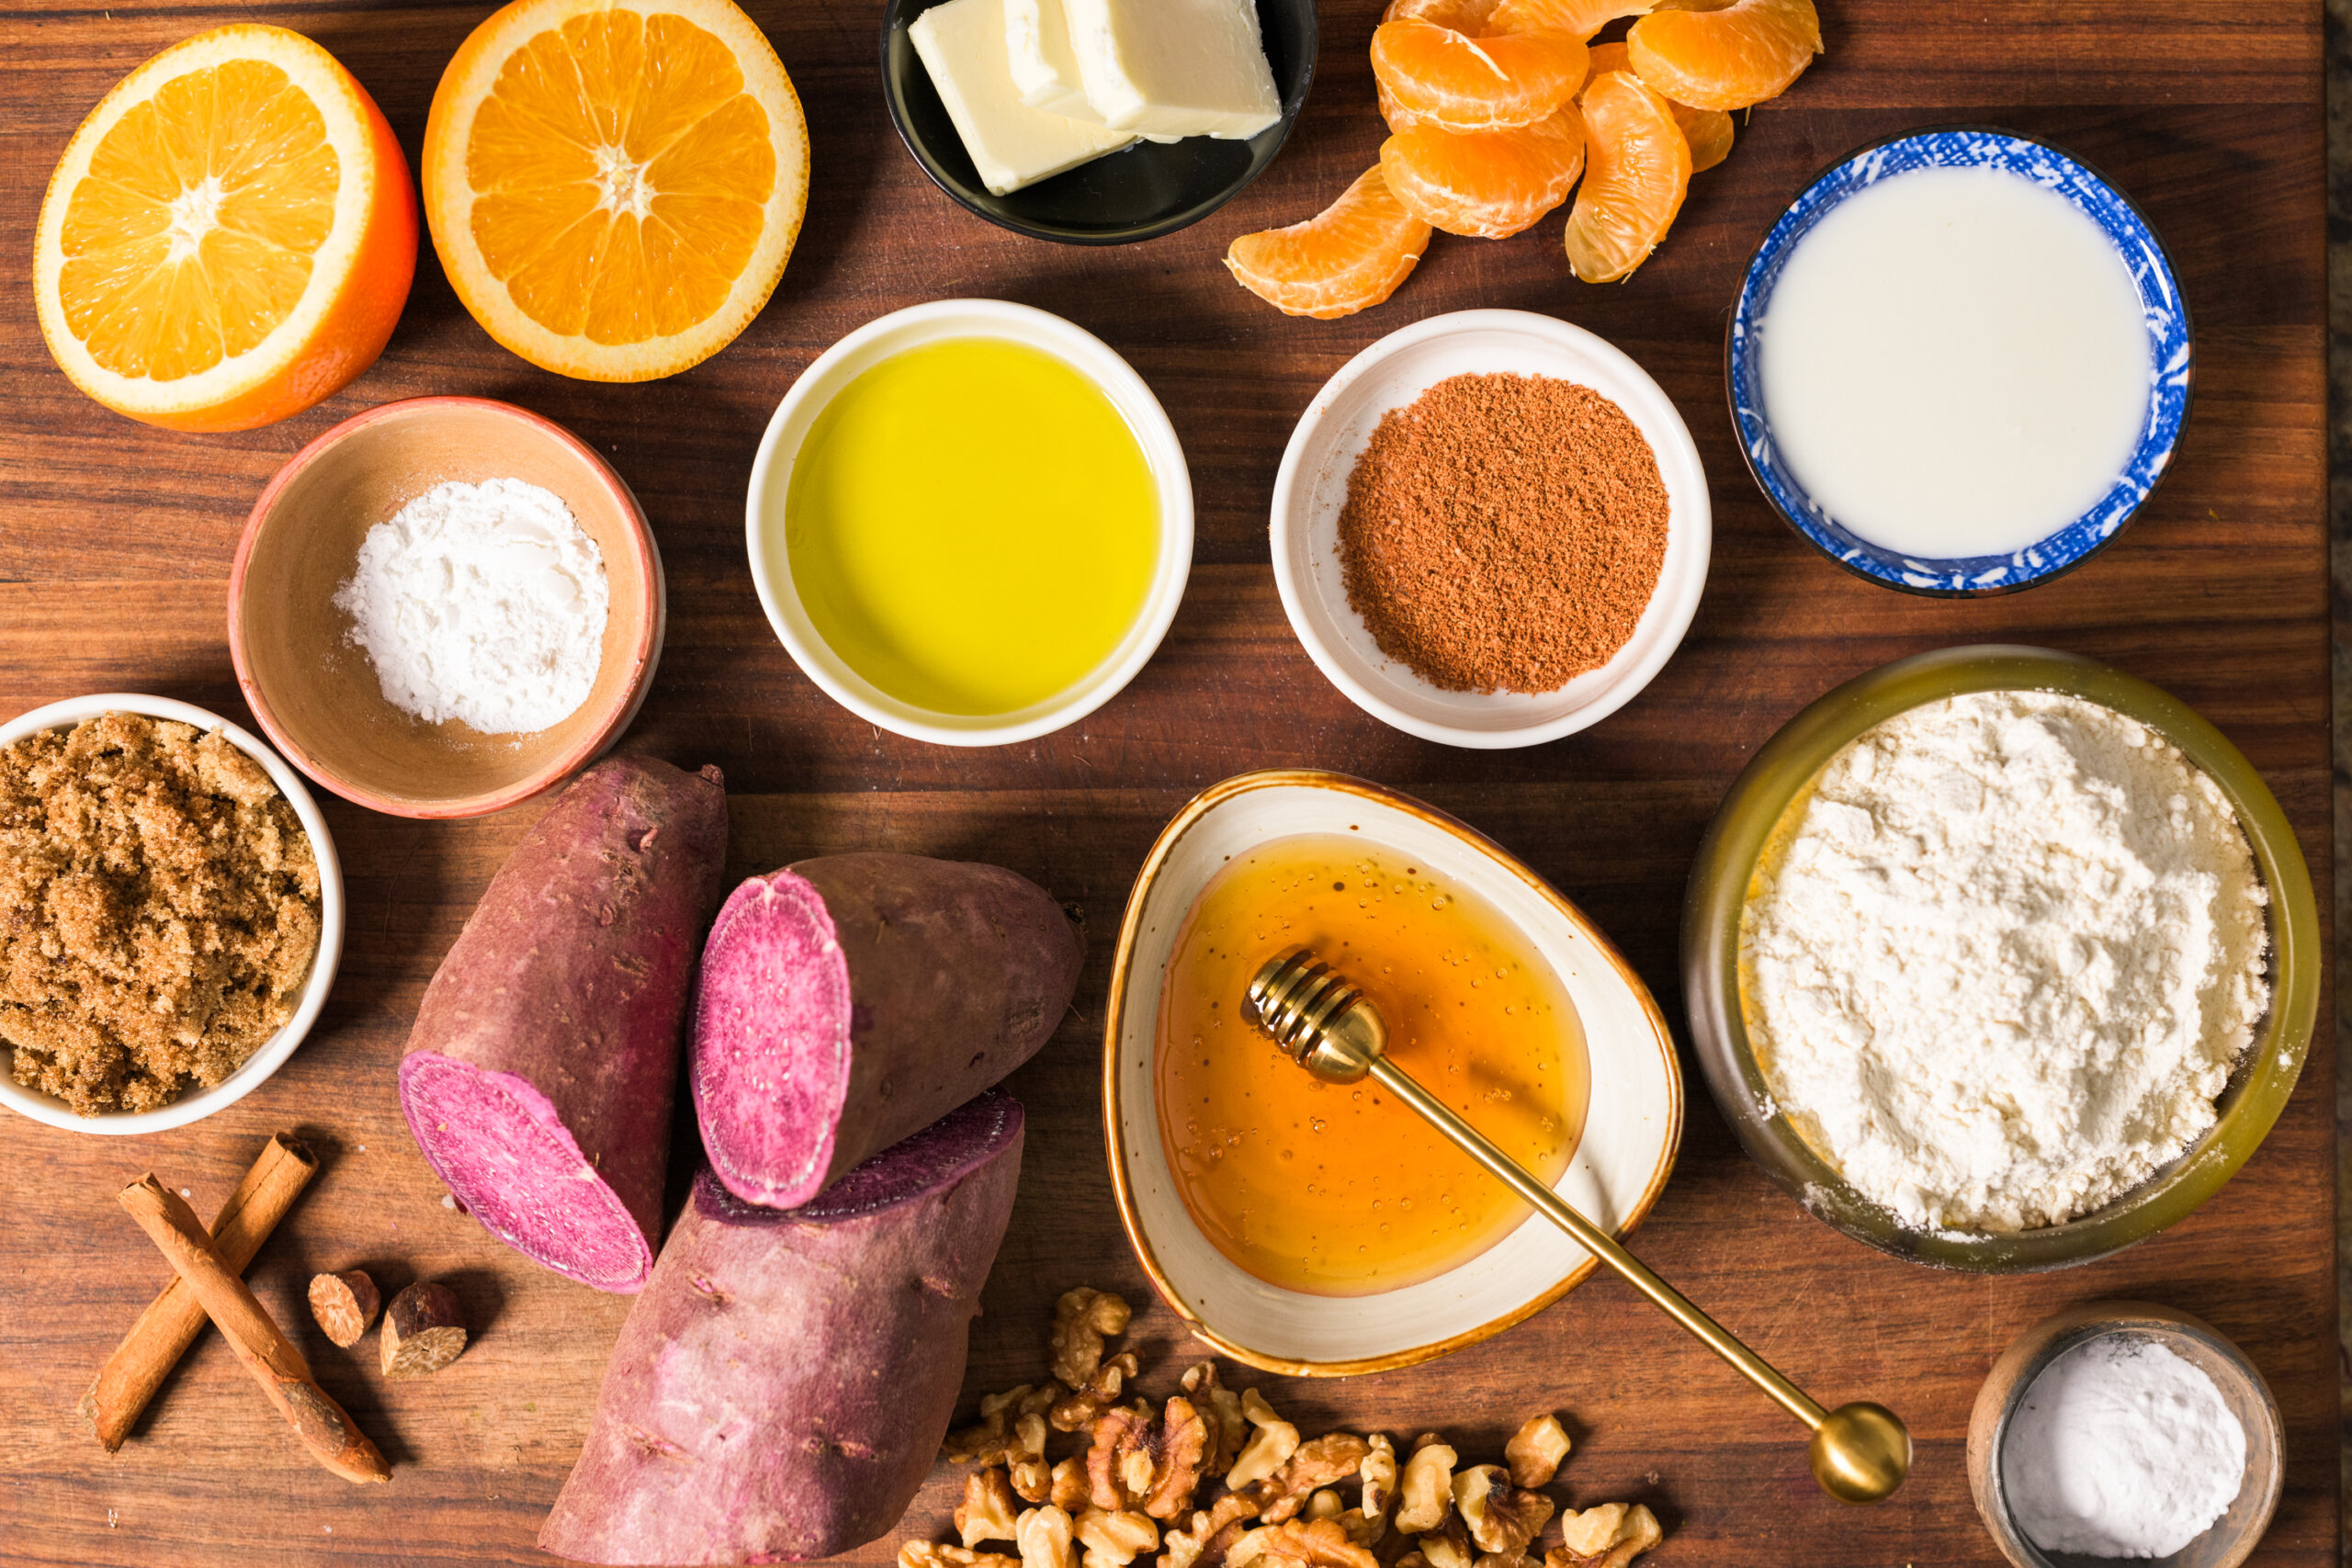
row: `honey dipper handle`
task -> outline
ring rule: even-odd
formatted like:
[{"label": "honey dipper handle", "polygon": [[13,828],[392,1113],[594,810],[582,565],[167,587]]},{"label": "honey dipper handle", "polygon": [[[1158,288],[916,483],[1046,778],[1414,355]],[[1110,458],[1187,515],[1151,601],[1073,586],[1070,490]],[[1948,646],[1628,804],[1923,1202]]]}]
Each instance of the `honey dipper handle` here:
[{"label": "honey dipper handle", "polygon": [[1629,1253],[1612,1237],[1561,1200],[1555,1193],[1384,1055],[1370,1062],[1369,1076],[1407,1103],[1521,1197],[1638,1291],[1811,1430],[1819,1430],[1826,1417],[1824,1408]]}]

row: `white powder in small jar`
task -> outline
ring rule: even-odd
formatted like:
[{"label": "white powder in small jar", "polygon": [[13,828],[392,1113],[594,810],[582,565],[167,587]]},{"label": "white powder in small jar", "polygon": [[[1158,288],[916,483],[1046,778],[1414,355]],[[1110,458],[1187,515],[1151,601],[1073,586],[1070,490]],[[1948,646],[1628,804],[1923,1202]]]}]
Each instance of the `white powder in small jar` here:
[{"label": "white powder in small jar", "polygon": [[2267,893],[2226,795],[2167,740],[2118,711],[2068,694],[1995,690],[1922,705],[1876,726],[1832,759],[1759,868],[1741,920],[1740,991],[1744,1020],[1777,1106],[1858,1191],[1917,1229],[2004,1234],[2063,1223],[2107,1204],[2149,1177],[2216,1123],[2215,1101],[2268,1002]]},{"label": "white powder in small jar", "polygon": [[2246,1464],[2245,1431],[2208,1373],[2158,1341],[2132,1334],[2110,1334],[2078,1346],[2054,1359],[2035,1377],[2008,1422],[2000,1461],[2010,1517],[2041,1551],[2112,1558],[2168,1556],[2188,1544],[2227,1512],[2243,1484]]},{"label": "white powder in small jar", "polygon": [[563,721],[588,698],[599,670],[610,595],[600,551],[559,497],[541,488],[512,478],[437,485],[370,528],[361,546],[354,576],[341,585],[333,603],[354,618],[349,638],[368,653],[387,702],[428,724],[459,720],[485,735],[537,731]]}]

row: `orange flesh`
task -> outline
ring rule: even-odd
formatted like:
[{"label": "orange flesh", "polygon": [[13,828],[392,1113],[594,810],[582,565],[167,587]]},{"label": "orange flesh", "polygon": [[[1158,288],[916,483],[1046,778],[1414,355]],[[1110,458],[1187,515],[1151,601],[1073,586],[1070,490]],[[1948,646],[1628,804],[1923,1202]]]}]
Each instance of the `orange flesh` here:
[{"label": "orange flesh", "polygon": [[1502,131],[1455,133],[1430,128],[1405,129],[1383,144],[1382,168],[1390,188],[1408,209],[1436,228],[1459,235],[1499,239],[1525,229],[1566,200],[1583,168],[1585,131],[1581,114],[1572,104],[1539,125]]},{"label": "orange flesh", "polygon": [[313,256],[333,228],[341,170],[319,109],[278,65],[261,60],[232,60],[173,78],[110,127],[92,155],[87,176],[74,188],[63,219],[59,296],[69,329],[99,365],[118,374],[169,381],[198,374],[254,347],[296,310],[310,281]]},{"label": "orange flesh", "polygon": [[1240,284],[1288,314],[1334,319],[1382,302],[1408,276],[1430,241],[1430,225],[1414,217],[1396,199],[1377,165],[1363,175],[1324,212],[1295,225],[1239,236],[1230,245],[1225,263]]},{"label": "orange flesh", "polygon": [[1713,11],[1664,10],[1637,21],[1626,38],[1633,64],[1644,81],[1675,101],[1705,109],[1734,110],[1776,96],[1794,82],[1822,50],[1820,28],[1813,0],[1736,0],[1736,4]]},{"label": "orange flesh", "polygon": [[[1735,141],[1735,125],[1731,115],[1725,111],[1696,108],[1668,98],[1668,102],[1677,122],[1690,143],[1693,175],[1721,164],[1728,155]],[[1593,80],[1611,71],[1633,71],[1627,46],[1622,42],[1592,46],[1590,52]]]},{"label": "orange flesh", "polygon": [[767,112],[749,92],[730,48],[681,15],[616,9],[576,17],[536,36],[508,57],[475,117],[466,148],[466,178],[475,194],[469,222],[484,261],[523,313],[551,332],[618,346],[682,333],[718,310],[761,241],[776,172]]},{"label": "orange flesh", "polygon": [[1565,243],[1572,268],[1586,282],[1614,282],[1635,270],[1668,232],[1687,191],[1692,163],[1690,148],[1666,99],[1629,73],[1611,71],[1589,85],[1581,101],[1588,126],[1588,169],[1566,226]]},{"label": "orange flesh", "polygon": [[1225,866],[1190,911],[1162,988],[1156,1066],[1159,1132],[1182,1199],[1205,1235],[1237,1266],[1279,1287],[1332,1296],[1372,1294],[1430,1280],[1486,1252],[1530,1214],[1505,1188],[1375,1084],[1324,1084],[1293,1063],[1240,1014],[1247,983],[1265,960],[1292,946],[1308,945],[1372,998],[1388,1027],[1390,1056],[1546,1182],[1557,1182],[1582,1133],[1589,1073],[1579,1023],[1564,988],[1519,931],[1484,901],[1442,883],[1417,863],[1342,835],[1279,840]]},{"label": "orange flesh", "polygon": [[1383,23],[1373,34],[1372,61],[1376,79],[1397,107],[1421,120],[1448,130],[1463,131],[1512,129],[1546,119],[1571,100],[1587,75],[1587,52],[1581,41],[1563,32],[1539,31],[1496,34],[1476,38],[1427,21],[1402,19]]}]

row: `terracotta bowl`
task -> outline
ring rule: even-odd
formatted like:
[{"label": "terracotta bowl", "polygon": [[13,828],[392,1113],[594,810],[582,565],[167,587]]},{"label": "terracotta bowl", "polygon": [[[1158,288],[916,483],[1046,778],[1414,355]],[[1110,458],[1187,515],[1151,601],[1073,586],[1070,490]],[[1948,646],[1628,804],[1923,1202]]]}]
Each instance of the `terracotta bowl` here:
[{"label": "terracotta bowl", "polygon": [[2276,1400],[2257,1370],[2236,1345],[2198,1316],[2177,1309],[2140,1301],[2109,1300],[2079,1303],[2043,1320],[2019,1337],[1995,1363],[1974,1403],[1966,1448],[1969,1482],[1979,1512],[1995,1542],[2014,1568],[2093,1568],[2120,1560],[2041,1551],[2011,1519],[2001,1461],[2007,1427],[2035,1378],[2057,1358],[2090,1340],[2120,1334],[2158,1343],[2207,1373],[2245,1432],[2246,1471],[2237,1496],[2220,1519],[2179,1551],[2163,1558],[2134,1560],[2154,1568],[2236,1568],[2249,1557],[2269,1525],[2282,1491],[2284,1431]]},{"label": "terracotta bowl", "polygon": [[1574,1207],[1620,1237],[1632,1234],[1656,1201],[1672,1168],[1681,1127],[1682,1085],[1674,1043],[1649,990],[1594,924],[1532,870],[1473,829],[1411,797],[1338,773],[1286,769],[1242,774],[1212,786],[1176,815],[1145,861],[1125,909],[1107,1003],[1103,1095],[1112,1177],[1125,1231],[1157,1290],[1197,1338],[1250,1367],[1294,1376],[1350,1376],[1406,1367],[1484,1341],[1555,1303],[1599,1266],[1584,1249],[1533,1214],[1492,1248],[1435,1278],[1367,1296],[1307,1294],[1264,1282],[1226,1258],[1195,1224],[1178,1190],[1158,1123],[1155,1059],[1161,983],[1195,899],[1231,857],[1264,843],[1304,834],[1349,835],[1413,860],[1492,904],[1560,977],[1583,1029],[1591,1084],[1583,1133],[1555,1190]]},{"label": "terracotta bowl", "polygon": [[[396,401],[356,415],[311,442],[278,472],[256,502],[235,555],[229,600],[229,638],[239,682],[263,730],[298,769],[329,790],[377,811],[418,818],[462,818],[496,811],[560,784],[606,749],[630,724],[649,688],[662,643],[667,603],[662,563],[644,514],[626,484],[592,449],[561,427],[517,407],[488,400],[446,397]],[[435,484],[513,477],[558,495],[602,553],[611,597],[599,673],[586,701],[560,724],[524,735],[485,735],[457,720],[427,725],[387,702],[368,653],[350,640],[351,620],[332,600],[352,572],[366,532]]]}]

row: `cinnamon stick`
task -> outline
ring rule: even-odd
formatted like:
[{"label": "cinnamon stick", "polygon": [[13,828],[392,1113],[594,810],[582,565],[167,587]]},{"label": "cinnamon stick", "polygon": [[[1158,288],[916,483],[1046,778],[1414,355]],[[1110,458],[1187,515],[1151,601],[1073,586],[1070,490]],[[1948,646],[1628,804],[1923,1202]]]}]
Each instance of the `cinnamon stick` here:
[{"label": "cinnamon stick", "polygon": [[237,1356],[321,1464],[348,1480],[362,1483],[390,1481],[386,1461],[337,1403],[317,1385],[303,1358],[216,1248],[193,1210],[150,1174],[121,1190],[119,1200],[159,1247]]},{"label": "cinnamon stick", "polygon": [[[172,1369],[209,1320],[187,1285],[175,1275],[143,1312],[107,1360],[80,1401],[79,1408],[107,1451],[117,1451]],[[211,1240],[229,1269],[241,1275],[317,1170],[317,1157],[299,1140],[280,1133],[273,1136],[220,1209],[211,1229]]]}]

